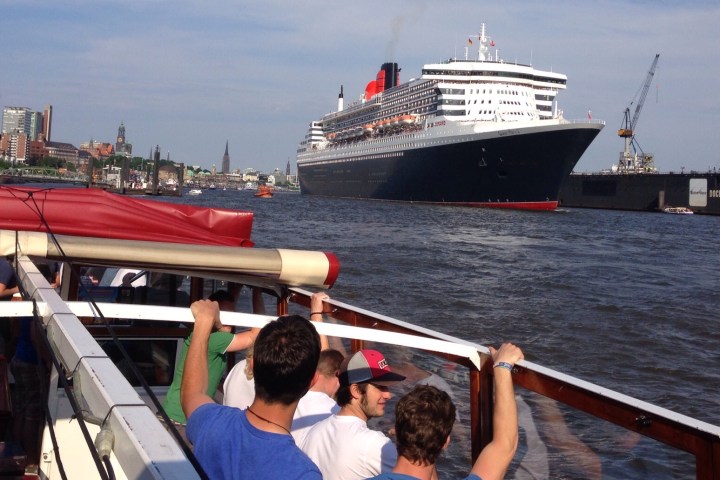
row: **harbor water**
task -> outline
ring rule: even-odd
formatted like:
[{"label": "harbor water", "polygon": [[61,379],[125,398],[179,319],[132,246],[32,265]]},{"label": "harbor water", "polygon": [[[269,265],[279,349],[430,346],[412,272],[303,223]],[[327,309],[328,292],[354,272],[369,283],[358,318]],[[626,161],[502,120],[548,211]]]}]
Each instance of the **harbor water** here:
[{"label": "harbor water", "polygon": [[251,192],[220,190],[168,200],[194,204],[254,211],[253,239],[260,248],[293,248],[335,252],[341,264],[339,280],[329,293],[337,300],[485,345],[498,345],[508,340],[521,346],[527,360],[709,423],[720,426],[720,299],[717,270],[720,218],[711,216],[568,209],[540,213],[523,211],[448,207],[416,204],[318,198],[279,192],[271,199],[256,199]]}]

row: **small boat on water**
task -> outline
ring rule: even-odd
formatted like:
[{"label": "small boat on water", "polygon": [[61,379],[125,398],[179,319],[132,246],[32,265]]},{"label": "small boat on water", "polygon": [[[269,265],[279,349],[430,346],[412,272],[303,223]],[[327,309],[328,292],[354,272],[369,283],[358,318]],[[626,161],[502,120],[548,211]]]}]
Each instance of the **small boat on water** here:
[{"label": "small boat on water", "polygon": [[273,188],[271,186],[267,185],[262,185],[258,186],[257,191],[254,195],[255,197],[264,198],[270,198],[273,196],[274,192]]},{"label": "small boat on water", "polygon": [[686,207],[680,207],[666,206],[663,210],[664,213],[675,214],[679,214],[684,215],[693,214],[694,212],[690,209]]},{"label": "small boat on water", "polygon": [[[40,458],[30,458],[7,439],[0,452],[0,477],[53,480],[62,478],[173,479],[206,478],[193,454],[172,426],[164,427],[162,402],[172,378],[176,360],[193,319],[188,306],[217,288],[258,287],[275,307],[272,315],[222,311],[222,324],[245,328],[261,326],[286,313],[309,313],[311,290],[331,288],[339,279],[340,262],[332,252],[251,248],[252,212],[192,206],[116,195],[95,189],[50,189],[0,187],[0,255],[11,257],[22,292],[20,301],[0,302],[0,317],[31,317],[53,366],[43,400],[49,413],[42,432]],[[628,466],[665,461],[661,466],[700,479],[720,479],[720,428],[528,361],[520,361],[511,372],[525,412],[518,419],[524,432],[511,471],[541,463],[558,478],[581,478],[570,460],[580,453],[598,455],[597,462],[616,461],[600,451],[611,428],[628,437],[653,439],[631,453]],[[314,324],[318,332],[334,339],[350,353],[362,348],[378,348],[402,365],[421,367],[454,390],[459,410],[458,433],[444,457],[456,465],[438,465],[440,477],[455,477],[442,469],[468,471],[468,451],[475,458],[492,437],[493,367],[487,347],[333,299],[326,301],[323,310],[332,321]],[[38,267],[47,260],[63,263],[60,290],[52,289]],[[6,360],[0,359],[0,399],[11,397]],[[0,419],[12,419],[12,409],[0,401]],[[636,471],[621,470],[615,478],[641,478]],[[407,319],[423,315],[407,303]],[[433,295],[434,284],[411,294]],[[386,408],[386,420],[392,424],[392,408]],[[81,222],[75,212],[85,207]],[[25,470],[32,463],[36,471]]]},{"label": "small boat on water", "polygon": [[188,195],[200,195],[202,194],[202,190],[200,189],[192,189],[188,191]]}]

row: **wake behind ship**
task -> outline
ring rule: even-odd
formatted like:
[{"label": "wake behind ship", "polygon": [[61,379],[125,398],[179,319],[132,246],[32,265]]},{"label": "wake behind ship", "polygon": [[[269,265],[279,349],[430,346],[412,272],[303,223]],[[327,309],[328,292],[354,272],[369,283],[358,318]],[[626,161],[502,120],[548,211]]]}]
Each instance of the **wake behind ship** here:
[{"label": "wake behind ship", "polygon": [[[560,73],[536,70],[530,66],[504,62],[488,51],[496,44],[486,35],[484,24],[480,34],[469,38],[464,59],[450,59],[446,62],[425,65],[419,78],[401,84],[397,63],[384,63],[374,80],[370,81],[360,99],[345,108],[342,87],[337,110],[310,124],[310,129],[298,149],[297,162],[302,194],[337,197],[437,203],[470,206],[550,210],[557,208],[560,186],[605,124],[601,121],[572,121],[564,119],[555,101],[558,91],[566,88],[567,77]],[[478,45],[475,59],[467,59],[474,39]]]}]

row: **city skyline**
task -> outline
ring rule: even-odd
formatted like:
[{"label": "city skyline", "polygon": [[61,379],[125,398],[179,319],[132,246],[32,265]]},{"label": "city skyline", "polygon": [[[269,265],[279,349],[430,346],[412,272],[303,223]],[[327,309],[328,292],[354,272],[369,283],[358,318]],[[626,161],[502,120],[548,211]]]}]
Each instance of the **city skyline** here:
[{"label": "city skyline", "polygon": [[[720,69],[716,27],[720,19],[720,6],[711,1],[673,2],[618,0],[591,3],[552,0],[539,4],[515,1],[489,6],[466,0],[443,3],[404,0],[388,5],[374,0],[356,5],[314,1],[306,8],[290,11],[280,3],[242,4],[222,1],[211,10],[189,1],[166,2],[60,2],[51,3],[4,1],[0,28],[29,33],[6,38],[5,48],[14,54],[4,62],[0,104],[25,106],[38,110],[46,103],[54,105],[53,140],[76,144],[94,139],[111,142],[121,121],[137,156],[160,144],[176,162],[221,169],[224,141],[231,146],[231,170],[253,167],[265,171],[284,168],[289,159],[295,168],[295,151],[310,122],[335,108],[340,85],[344,85],[346,104],[356,100],[383,61],[399,62],[402,81],[419,76],[423,64],[463,55],[467,40],[485,21],[502,59],[567,74],[569,88],[557,97],[567,119],[602,118],[607,125],[577,165],[576,171],[597,171],[615,163],[624,144],[617,134],[625,111],[640,90],[654,55],[660,53],[660,62],[637,129],[637,140],[645,152],[655,153],[655,163],[661,171],[720,167],[720,139],[714,132],[720,107],[714,83]],[[124,28],[108,29],[106,19]]]}]

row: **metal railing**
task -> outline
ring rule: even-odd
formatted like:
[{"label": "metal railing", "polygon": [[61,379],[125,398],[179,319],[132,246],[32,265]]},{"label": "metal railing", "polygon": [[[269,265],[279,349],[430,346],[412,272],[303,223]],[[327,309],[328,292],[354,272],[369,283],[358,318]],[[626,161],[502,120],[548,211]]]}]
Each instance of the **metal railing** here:
[{"label": "metal railing", "polygon": [[[513,369],[513,380],[516,385],[605,422],[609,422],[627,431],[642,435],[680,452],[685,452],[695,457],[695,478],[705,480],[720,480],[720,427],[694,419],[524,360]],[[479,371],[466,358],[440,353],[433,354],[469,369],[470,423],[473,460],[492,438],[492,424],[493,386],[491,362],[487,362],[487,348],[476,345],[483,361]],[[387,317],[331,300],[333,310],[325,313],[330,317],[351,325],[373,329],[424,336],[445,340],[454,340],[467,345],[468,342]],[[289,301],[309,308],[309,292],[292,288]],[[350,346],[354,350],[365,348],[363,341],[353,341]]]}]

